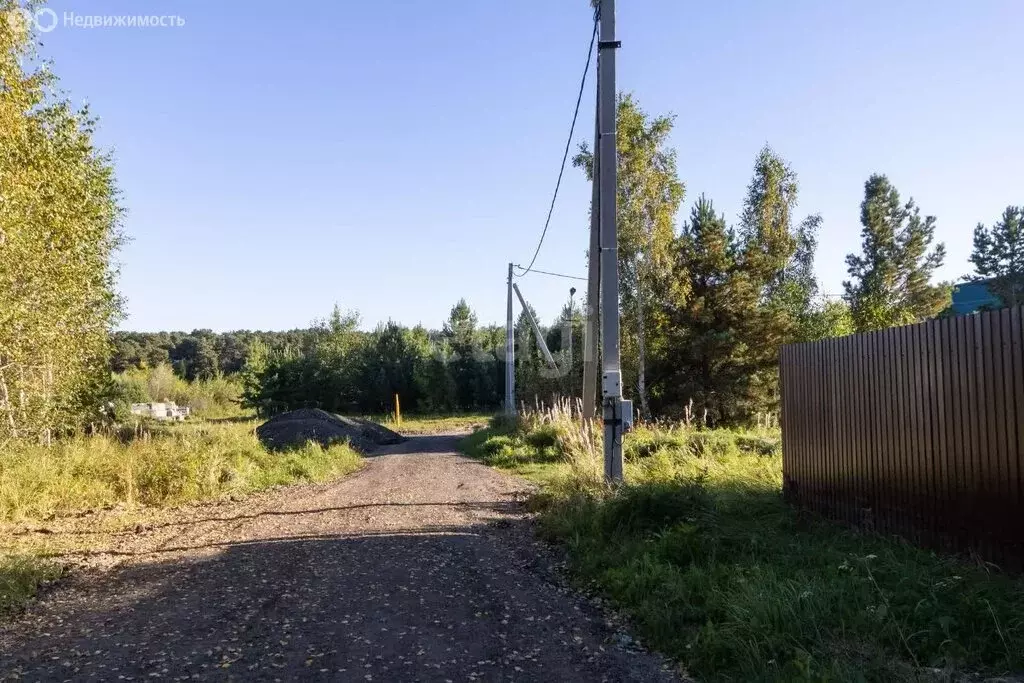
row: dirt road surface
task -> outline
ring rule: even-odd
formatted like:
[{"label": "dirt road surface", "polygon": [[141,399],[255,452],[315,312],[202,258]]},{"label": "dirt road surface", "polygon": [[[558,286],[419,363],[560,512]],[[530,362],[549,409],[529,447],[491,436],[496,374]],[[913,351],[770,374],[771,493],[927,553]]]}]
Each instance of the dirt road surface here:
[{"label": "dirt road surface", "polygon": [[521,504],[529,485],[455,454],[458,436],[415,437],[368,460],[365,469],[334,484],[285,488],[241,502],[185,509],[133,530],[103,537],[101,549],[91,552],[96,569],[77,572],[13,622],[0,627],[0,678],[32,681],[217,680],[468,681],[677,681],[663,660],[639,650],[589,601],[567,589],[555,566],[557,556],[534,538]]}]

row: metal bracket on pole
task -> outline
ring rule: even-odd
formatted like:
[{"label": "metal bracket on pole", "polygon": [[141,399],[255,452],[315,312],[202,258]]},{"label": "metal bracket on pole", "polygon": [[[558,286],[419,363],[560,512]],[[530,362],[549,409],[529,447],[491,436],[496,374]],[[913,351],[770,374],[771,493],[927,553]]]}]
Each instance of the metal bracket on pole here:
[{"label": "metal bracket on pole", "polygon": [[513,284],[512,287],[517,295],[534,331],[538,345],[541,350],[546,362],[552,370],[557,370],[558,366],[553,357],[545,341],[541,330],[520,291],[517,284]]}]

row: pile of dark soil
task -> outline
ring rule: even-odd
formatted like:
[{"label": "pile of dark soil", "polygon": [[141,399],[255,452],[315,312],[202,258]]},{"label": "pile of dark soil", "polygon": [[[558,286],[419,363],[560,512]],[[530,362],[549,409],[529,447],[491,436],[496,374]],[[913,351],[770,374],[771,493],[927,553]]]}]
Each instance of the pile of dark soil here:
[{"label": "pile of dark soil", "polygon": [[400,443],[406,439],[401,435],[368,420],[341,416],[318,409],[300,409],[275,416],[256,429],[256,435],[268,450],[280,450],[301,446],[310,440],[325,446],[347,440],[353,448],[363,453],[370,453],[379,446]]}]

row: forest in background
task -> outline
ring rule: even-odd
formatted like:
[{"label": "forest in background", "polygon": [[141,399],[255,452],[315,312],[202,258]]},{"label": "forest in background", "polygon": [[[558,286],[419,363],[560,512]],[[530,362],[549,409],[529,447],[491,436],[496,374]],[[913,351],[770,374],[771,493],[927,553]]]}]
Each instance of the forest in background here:
[{"label": "forest in background", "polygon": [[[288,332],[178,333],[143,334],[113,331],[124,318],[115,255],[123,241],[123,211],[112,157],[93,143],[96,122],[88,108],[75,107],[62,92],[54,72],[37,59],[37,45],[14,0],[0,0],[0,67],[0,441],[15,439],[41,442],[91,429],[117,415],[108,406],[171,386],[169,369],[179,381],[208,383],[211,395],[228,384],[239,387],[243,403],[265,414],[300,406],[366,412],[386,410],[397,392],[409,409],[423,411],[494,410],[503,396],[504,331],[481,323],[464,300],[457,303],[440,329],[410,328],[391,322],[371,332],[358,330],[358,316],[337,311],[307,329]],[[647,419],[699,415],[710,425],[741,424],[778,408],[778,353],[782,344],[918,322],[948,309],[950,285],[932,280],[946,253],[934,240],[935,219],[904,198],[883,174],[866,179],[861,215],[862,249],[845,260],[850,277],[840,297],[821,293],[813,272],[821,216],[798,213],[798,176],[781,156],[767,146],[756,155],[742,211],[733,223],[715,209],[711,198],[700,196],[685,212],[686,189],[667,141],[674,124],[672,115],[648,115],[632,95],[624,94],[618,101],[618,217],[624,389]],[[517,381],[520,399],[579,394],[583,306],[548,322],[545,333],[563,371],[547,372],[521,314],[517,323]],[[1021,206],[1010,205],[990,227],[977,226],[971,261],[975,270],[1009,306],[1024,300],[1024,238]],[[592,152],[583,144],[573,161],[589,178]],[[580,215],[580,245],[586,244],[587,221]],[[997,216],[998,207],[979,207],[979,216]],[[573,330],[571,361],[567,334]]]},{"label": "forest in background", "polygon": [[[732,224],[706,196],[697,197],[684,221],[679,219],[686,192],[676,168],[676,152],[666,146],[674,117],[647,115],[631,95],[619,99],[619,237],[622,359],[625,394],[634,399],[644,420],[695,418],[712,427],[750,424],[778,410],[778,362],[781,346],[917,322],[949,314],[952,283],[933,281],[945,258],[945,246],[934,241],[936,217],[925,215],[912,199],[905,200],[884,174],[867,178],[860,212],[862,251],[846,256],[847,279],[842,295],[822,292],[814,272],[821,216],[798,212],[799,178],[786,160],[768,146],[757,152],[740,217]],[[504,396],[505,334],[503,326],[481,325],[464,298],[455,304],[439,330],[387,322],[370,332],[358,330],[358,313],[337,310],[308,329],[278,332],[115,333],[112,370],[167,364],[189,381],[236,374],[242,382],[244,403],[265,415],[305,406],[337,411],[380,413],[389,409],[396,393],[408,410],[428,412],[498,410]],[[516,320],[517,398],[527,403],[582,393],[583,302],[540,327],[559,369],[547,369],[524,312]],[[1007,306],[1024,301],[1024,208],[1009,206],[991,227],[976,226],[970,277],[989,280],[991,288]],[[589,178],[593,155],[584,143],[573,162]]]}]

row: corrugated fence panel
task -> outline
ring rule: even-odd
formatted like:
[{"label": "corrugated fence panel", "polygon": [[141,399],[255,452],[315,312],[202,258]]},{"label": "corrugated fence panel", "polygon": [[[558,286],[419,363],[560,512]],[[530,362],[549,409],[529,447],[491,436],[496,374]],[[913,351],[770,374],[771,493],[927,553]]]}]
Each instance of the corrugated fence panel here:
[{"label": "corrugated fence panel", "polygon": [[942,550],[971,551],[1001,565],[1018,569],[1024,567],[1024,306],[786,347],[781,353],[782,415],[785,495],[790,502],[865,528],[895,534]]}]

